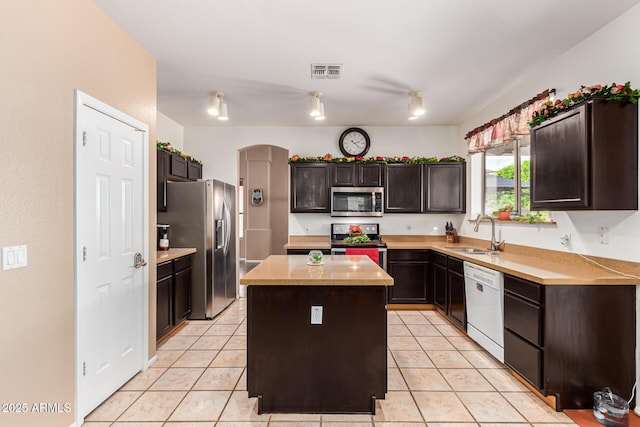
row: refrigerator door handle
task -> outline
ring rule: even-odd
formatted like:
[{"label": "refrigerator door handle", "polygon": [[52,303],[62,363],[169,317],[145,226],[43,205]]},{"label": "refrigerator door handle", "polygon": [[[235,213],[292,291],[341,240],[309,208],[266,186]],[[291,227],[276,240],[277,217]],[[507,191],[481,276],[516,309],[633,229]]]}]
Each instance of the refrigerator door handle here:
[{"label": "refrigerator door handle", "polygon": [[227,202],[225,197],[225,199],[223,199],[223,214],[226,225],[225,230],[224,254],[226,256],[228,253],[231,234],[230,225],[231,221],[230,220],[230,212],[227,206]]}]

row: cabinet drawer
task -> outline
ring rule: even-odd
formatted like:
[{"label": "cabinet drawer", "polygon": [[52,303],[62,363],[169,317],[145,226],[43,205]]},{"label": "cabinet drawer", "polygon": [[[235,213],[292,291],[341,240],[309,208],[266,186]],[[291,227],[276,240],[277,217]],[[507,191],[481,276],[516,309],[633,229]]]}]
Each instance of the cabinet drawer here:
[{"label": "cabinet drawer", "polygon": [[429,250],[389,250],[387,254],[388,256],[388,261],[429,261],[430,257]]},{"label": "cabinet drawer", "polygon": [[512,368],[531,383],[540,390],[542,390],[542,384],[541,380],[542,376],[542,350],[532,345],[511,332],[505,329],[504,334],[504,351],[505,363]]},{"label": "cabinet drawer", "polygon": [[189,255],[187,256],[181,257],[174,260],[174,268],[175,272],[178,272],[192,266],[192,257],[193,256]]},{"label": "cabinet drawer", "polygon": [[455,258],[449,256],[448,258],[447,267],[448,265],[448,270],[458,272],[456,273],[464,274],[464,270],[463,261],[459,259]]},{"label": "cabinet drawer", "polygon": [[447,265],[447,255],[437,252],[433,251],[431,254],[431,261],[436,264],[446,267]]},{"label": "cabinet drawer", "polygon": [[505,293],[504,298],[504,326],[534,344],[542,347],[542,308],[538,306],[521,299]]},{"label": "cabinet drawer", "polygon": [[504,279],[504,284],[505,290],[513,293],[521,297],[542,305],[543,304],[542,295],[542,285],[537,284],[529,281],[505,274]]},{"label": "cabinet drawer", "polygon": [[162,263],[157,265],[157,280],[159,280],[164,277],[167,276],[171,275],[173,271],[172,265],[172,261],[167,261],[169,262]]}]

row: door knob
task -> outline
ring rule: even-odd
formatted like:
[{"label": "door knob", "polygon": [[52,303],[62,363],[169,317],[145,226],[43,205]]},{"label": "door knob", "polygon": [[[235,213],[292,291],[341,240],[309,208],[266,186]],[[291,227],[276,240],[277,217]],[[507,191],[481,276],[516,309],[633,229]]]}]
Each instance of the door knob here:
[{"label": "door knob", "polygon": [[137,252],[134,256],[134,268],[138,269],[147,265],[147,263],[143,258],[141,253]]}]

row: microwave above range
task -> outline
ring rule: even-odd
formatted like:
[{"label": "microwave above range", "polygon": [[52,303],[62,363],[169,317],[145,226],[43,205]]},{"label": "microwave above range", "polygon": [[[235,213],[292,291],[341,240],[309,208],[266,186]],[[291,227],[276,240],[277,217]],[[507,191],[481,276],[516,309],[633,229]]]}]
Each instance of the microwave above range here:
[{"label": "microwave above range", "polygon": [[383,216],[384,206],[384,187],[331,187],[331,216],[349,216],[372,217]]}]

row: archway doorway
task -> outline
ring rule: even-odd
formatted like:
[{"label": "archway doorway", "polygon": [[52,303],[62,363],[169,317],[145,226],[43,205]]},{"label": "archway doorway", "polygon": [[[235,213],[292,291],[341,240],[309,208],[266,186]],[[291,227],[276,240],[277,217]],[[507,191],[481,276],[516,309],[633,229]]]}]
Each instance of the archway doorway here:
[{"label": "archway doorway", "polygon": [[280,147],[269,145],[254,145],[239,150],[239,185],[241,202],[239,224],[239,256],[245,263],[248,268],[265,259],[270,255],[286,254],[284,246],[288,241],[288,221],[289,217],[288,188],[288,160],[289,150]]}]

